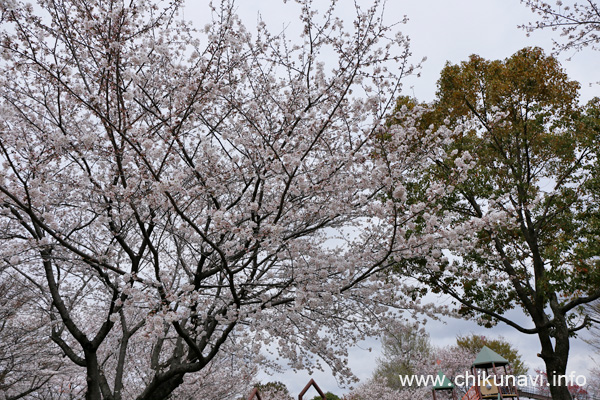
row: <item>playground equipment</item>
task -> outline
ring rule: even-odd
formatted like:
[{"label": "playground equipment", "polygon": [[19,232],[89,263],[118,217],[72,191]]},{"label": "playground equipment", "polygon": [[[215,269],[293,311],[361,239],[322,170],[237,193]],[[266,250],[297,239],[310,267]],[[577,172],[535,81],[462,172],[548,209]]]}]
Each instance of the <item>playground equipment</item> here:
[{"label": "playground equipment", "polygon": [[484,346],[477,356],[471,367],[474,383],[461,400],[508,399],[514,399],[519,400],[519,395],[514,377],[509,375],[510,369],[509,361],[486,346]]}]

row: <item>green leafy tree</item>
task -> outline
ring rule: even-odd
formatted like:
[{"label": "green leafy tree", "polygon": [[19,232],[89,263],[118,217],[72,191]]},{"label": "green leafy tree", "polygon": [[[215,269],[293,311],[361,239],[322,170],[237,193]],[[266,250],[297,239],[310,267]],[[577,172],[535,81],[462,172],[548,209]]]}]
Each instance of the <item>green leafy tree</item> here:
[{"label": "green leafy tree", "polygon": [[488,337],[474,334],[467,336],[458,336],[456,341],[458,346],[464,349],[477,353],[485,346],[489,348],[507,359],[510,363],[513,375],[524,375],[528,373],[528,369],[522,359],[517,349],[514,348],[509,342],[502,338],[493,339]]},{"label": "green leafy tree", "polygon": [[[591,197],[589,211],[581,217],[585,220],[583,232],[584,239],[583,242],[589,244],[582,247],[585,252],[584,257],[593,257],[600,254],[600,221],[600,183],[600,166],[597,164],[592,174],[592,178],[587,183]],[[596,301],[587,305],[586,310],[593,324],[591,328],[592,337],[587,342],[593,346],[600,356],[600,299]],[[587,126],[596,132],[596,136],[600,136],[600,98],[595,98],[587,105],[586,122]],[[596,370],[595,373],[598,377],[596,386],[600,388],[600,371]],[[596,146],[596,160],[600,155],[600,146]]]},{"label": "green leafy tree", "polygon": [[[334,394],[330,392],[326,392],[325,395],[325,400],[341,400],[341,398]],[[320,395],[316,395],[312,400],[322,400],[322,398]]]},{"label": "green leafy tree", "polygon": [[[546,55],[538,48],[525,48],[504,61],[489,61],[475,55],[459,65],[448,65],[443,69],[438,84],[437,98],[430,113],[423,116],[422,125],[466,126],[447,147],[448,154],[457,154],[427,171],[411,195],[417,198],[436,185],[456,182],[456,190],[431,207],[444,217],[448,226],[463,226],[466,233],[475,228],[477,235],[447,235],[440,251],[428,257],[399,264],[399,271],[417,278],[435,291],[451,295],[463,316],[488,327],[503,322],[523,333],[537,336],[541,347],[539,354],[545,363],[551,385],[554,376],[566,373],[570,340],[578,331],[589,326],[591,319],[582,314],[582,306],[600,298],[600,274],[598,216],[598,101],[594,100],[584,107],[578,105],[579,83],[569,80],[556,59]],[[531,325],[523,325],[507,316],[506,312],[519,307],[530,319]],[[550,386],[553,399],[571,399],[566,387]],[[463,167],[460,179],[451,171],[454,166]]]}]

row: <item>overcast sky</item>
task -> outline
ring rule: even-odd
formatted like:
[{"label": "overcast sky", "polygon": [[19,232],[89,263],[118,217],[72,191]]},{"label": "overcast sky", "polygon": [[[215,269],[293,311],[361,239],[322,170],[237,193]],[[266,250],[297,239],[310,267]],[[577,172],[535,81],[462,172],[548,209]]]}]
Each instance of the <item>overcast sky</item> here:
[{"label": "overcast sky", "polygon": [[[530,38],[517,26],[536,19],[534,15],[517,0],[390,0],[386,6],[386,22],[391,23],[402,19],[403,15],[407,15],[410,21],[405,25],[399,25],[398,29],[411,38],[411,48],[415,62],[426,56],[427,60],[423,67],[420,78],[409,78],[404,83],[403,94],[414,96],[421,101],[430,101],[434,99],[438,74],[447,61],[455,64],[465,60],[472,54],[477,54],[487,59],[505,59],[525,46],[540,46],[550,53],[552,49],[552,36],[559,39],[558,32],[541,32],[532,34]],[[543,361],[535,355],[541,350],[536,337],[523,335],[504,324],[490,330],[476,326],[475,322],[451,320],[444,325],[438,321],[427,325],[433,345],[442,346],[453,344],[457,335],[475,333],[493,337],[502,336],[517,347],[531,369],[543,367]],[[557,56],[571,78],[581,83],[581,98],[584,102],[598,95],[599,87],[595,82],[599,81],[600,53],[589,50],[582,53],[561,54]],[[238,0],[238,12],[249,27],[255,24],[258,14],[275,31],[280,30],[285,24],[296,20],[294,4],[285,4],[280,0]],[[375,339],[364,344],[363,348],[353,348],[350,353],[350,364],[357,376],[362,379],[368,379],[374,369],[380,346]],[[588,347],[579,338],[572,343],[569,370],[584,374],[593,364]],[[286,384],[295,397],[310,378],[307,374],[288,373],[263,377],[262,381],[279,380]],[[203,24],[209,21],[206,0],[188,0],[184,18]],[[313,375],[323,390],[340,394],[346,391],[338,388],[329,371]],[[341,11],[350,21],[353,16],[353,0],[339,0]],[[313,4],[327,6],[327,0],[315,0]],[[359,5],[369,6],[370,1],[358,0]],[[515,318],[527,321],[524,317],[515,314]],[[368,352],[367,347],[374,347]]]}]

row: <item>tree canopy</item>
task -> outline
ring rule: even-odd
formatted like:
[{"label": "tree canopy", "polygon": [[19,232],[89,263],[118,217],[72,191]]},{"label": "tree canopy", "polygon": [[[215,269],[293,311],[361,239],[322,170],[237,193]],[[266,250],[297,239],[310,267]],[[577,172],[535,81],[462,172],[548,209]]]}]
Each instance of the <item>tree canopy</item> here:
[{"label": "tree canopy", "polygon": [[[9,285],[15,275],[28,285],[43,338],[51,337],[53,354],[73,369],[67,381],[55,374],[41,390],[66,390],[70,396],[92,399],[163,399],[173,395],[181,398],[204,387],[207,398],[232,396],[219,391],[252,377],[255,365],[271,365],[260,354],[265,345],[295,370],[329,367],[341,380],[353,378],[345,362],[349,345],[374,334],[400,309],[426,313],[443,310],[414,303],[410,287],[399,276],[384,276],[396,260],[428,254],[440,236],[435,214],[429,213],[430,228],[410,233],[407,226],[427,209],[427,202],[405,203],[405,186],[419,177],[417,169],[431,164],[452,132],[443,127],[421,133],[415,126],[417,110],[399,110],[404,122],[387,130],[392,149],[384,149],[380,137],[404,76],[411,71],[407,38],[381,22],[379,0],[366,9],[356,6],[356,23],[347,25],[336,16],[336,1],[317,11],[309,0],[288,5],[297,7],[301,35],[290,42],[285,32],[273,35],[261,21],[253,34],[237,18],[233,1],[216,2],[209,10],[213,21],[200,30],[179,17],[182,2],[70,0],[43,1],[34,7],[18,0],[1,3],[0,48],[0,261]],[[31,386],[13,385],[11,395],[20,396]],[[21,367],[38,375],[37,363],[26,363]],[[28,315],[18,312],[10,326],[15,327]],[[440,186],[430,193],[433,198],[452,188]],[[214,379],[203,379],[210,370]]]},{"label": "tree canopy", "polygon": [[[419,198],[424,187],[454,180],[453,165],[469,165],[464,182],[457,183],[455,191],[442,199],[440,215],[452,219],[454,224],[468,224],[478,232],[475,236],[466,232],[448,241],[445,254],[437,253],[439,263],[416,261],[408,265],[401,264],[405,273],[417,277],[438,292],[449,294],[455,301],[461,314],[488,327],[502,321],[523,333],[538,335],[541,347],[540,354],[550,374],[563,374],[568,360],[570,337],[590,324],[590,319],[581,313],[581,306],[600,297],[600,275],[597,186],[599,132],[597,123],[598,101],[594,100],[584,107],[578,105],[578,83],[570,80],[554,57],[545,55],[540,48],[525,48],[505,60],[489,61],[474,55],[468,61],[444,67],[438,82],[437,99],[420,123],[424,126],[446,123],[450,126],[466,125],[466,129],[445,150],[450,154],[463,154],[436,164],[413,190],[413,196]],[[521,325],[505,314],[517,306],[530,318],[531,326]],[[554,398],[570,398],[567,389],[551,387]]]}]

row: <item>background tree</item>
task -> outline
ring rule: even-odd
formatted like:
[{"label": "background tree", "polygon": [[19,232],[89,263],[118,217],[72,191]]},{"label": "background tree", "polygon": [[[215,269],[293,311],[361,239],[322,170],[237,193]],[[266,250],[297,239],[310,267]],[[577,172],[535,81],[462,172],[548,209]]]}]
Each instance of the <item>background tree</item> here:
[{"label": "background tree", "polygon": [[[415,375],[424,377],[431,376],[434,380],[440,370],[452,381],[459,375],[464,376],[468,372],[476,354],[456,346],[450,346],[441,348],[435,347],[431,349],[431,357],[421,359],[417,362],[412,362],[411,367]],[[420,400],[431,399],[431,386],[419,385],[415,382],[412,386],[403,386],[398,384],[396,380],[387,380],[385,375],[374,373],[372,378],[360,385],[347,395],[348,400],[365,400],[370,398],[397,400]],[[465,394],[469,387],[455,386],[459,398]],[[388,362],[393,366],[393,361],[386,358],[383,362]],[[405,364],[411,360],[400,360]]]},{"label": "background tree", "polygon": [[[439,264],[417,261],[406,267],[406,272],[429,284],[435,291],[450,294],[464,317],[475,318],[481,325],[490,326],[502,321],[523,333],[537,335],[541,346],[540,357],[544,360],[549,376],[565,374],[570,340],[577,331],[588,326],[591,319],[580,315],[581,306],[600,298],[600,267],[597,255],[598,231],[589,231],[588,218],[597,218],[596,192],[592,184],[597,167],[598,131],[590,128],[590,119],[597,110],[597,103],[593,102],[583,111],[577,103],[578,83],[569,80],[557,61],[537,48],[525,48],[504,61],[488,61],[476,56],[458,65],[447,65],[442,72],[434,111],[424,119],[424,124],[447,122],[451,124],[468,123],[472,126],[446,149],[451,154],[462,152],[452,161],[439,163],[422,180],[422,186],[451,181],[453,165],[472,165],[464,182],[457,184],[456,191],[443,199],[441,217],[448,211],[462,215],[454,223],[468,223],[478,231],[477,235],[464,234],[448,238],[446,248],[453,256],[451,262],[438,252]],[[517,306],[531,318],[532,326],[523,326],[506,316],[506,312]],[[566,387],[550,386],[553,399],[569,399],[570,395]]]},{"label": "background tree", "polygon": [[[402,399],[426,399],[431,398],[431,386],[422,385],[415,381],[409,386],[402,382],[399,376],[408,377],[436,377],[440,370],[452,381],[457,375],[463,375],[467,372],[477,353],[468,348],[457,346],[440,347],[431,345],[429,335],[423,328],[419,328],[413,325],[395,324],[393,329],[388,329],[382,340],[383,349],[381,358],[377,360],[377,367],[370,380],[357,388],[350,395],[350,399],[365,399],[374,397]],[[460,398],[468,388],[456,387]]]},{"label": "background tree", "polygon": [[[381,3],[375,0],[366,11],[357,7],[354,25],[336,19],[334,0],[322,13],[312,8],[312,1],[297,1],[300,29],[292,43],[284,32],[273,36],[261,22],[253,36],[236,17],[233,2],[223,1],[210,8],[214,20],[199,32],[177,16],[182,2],[81,0],[52,0],[34,7],[18,1],[2,2],[0,33],[0,236],[0,259],[4,267],[29,282],[46,318],[45,332],[86,385],[86,399],[166,399],[186,383],[186,375],[209,371],[211,365],[252,364],[265,342],[295,369],[321,368],[326,363],[341,380],[352,377],[344,361],[349,346],[368,335],[376,334],[395,308],[434,313],[435,308],[416,305],[408,295],[413,290],[398,276],[383,276],[396,260],[428,254],[440,235],[435,213],[427,212],[428,202],[405,204],[405,185],[420,175],[414,170],[431,164],[452,132],[445,128],[420,134],[414,125],[418,112],[406,111],[402,123],[387,130],[387,149],[379,138],[403,76],[410,71],[408,40],[380,20]],[[411,233],[405,227],[419,214],[431,223],[429,228]],[[434,197],[449,189],[439,185],[430,194]]]},{"label": "background tree", "polygon": [[423,328],[419,329],[412,326],[402,325],[392,331],[388,330],[381,340],[382,344],[382,357],[377,360],[377,367],[372,376],[376,379],[385,382],[388,387],[399,390],[404,388],[400,381],[399,376],[409,376],[421,372],[423,364],[431,363],[434,350],[430,342],[429,335],[425,332]]},{"label": "background tree", "polygon": [[[361,384],[345,397],[345,400],[362,400],[376,398],[374,399],[387,400],[397,400],[402,398],[397,391],[387,386],[383,380],[372,379]],[[418,400],[425,399],[425,397],[406,397],[408,398]]]},{"label": "background tree", "polygon": [[488,337],[474,334],[467,336],[457,336],[457,345],[462,348],[476,354],[485,346],[502,356],[510,362],[511,370],[511,375],[526,375],[528,372],[528,368],[522,360],[518,350],[513,347],[509,342],[502,338],[493,339]]},{"label": "background tree", "polygon": [[[325,400],[342,400],[341,398],[331,392],[326,392],[325,395]],[[311,400],[322,400],[322,396],[318,395],[312,398],[314,399]]]}]

